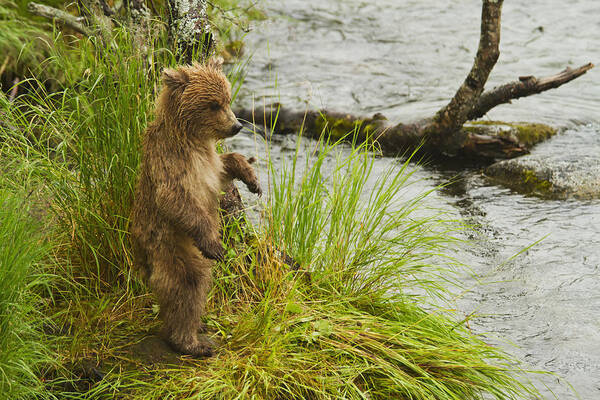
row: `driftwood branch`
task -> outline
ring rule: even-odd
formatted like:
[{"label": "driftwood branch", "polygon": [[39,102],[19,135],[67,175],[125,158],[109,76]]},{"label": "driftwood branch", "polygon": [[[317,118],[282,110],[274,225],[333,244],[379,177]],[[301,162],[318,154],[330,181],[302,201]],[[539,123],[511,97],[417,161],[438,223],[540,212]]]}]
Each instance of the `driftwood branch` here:
[{"label": "driftwood branch", "polygon": [[558,87],[579,77],[595,66],[591,62],[578,68],[574,69],[568,67],[560,73],[551,76],[539,78],[532,76],[519,77],[519,81],[511,82],[488,91],[484,92],[479,98],[476,104],[468,115],[468,119],[472,120],[480,118],[493,108],[501,104],[510,103],[511,100],[538,94],[544,91]]},{"label": "driftwood branch", "polygon": [[484,88],[490,73],[495,65],[500,53],[499,48],[500,37],[502,0],[483,0],[479,47],[473,65],[467,77],[450,102],[435,115],[430,132],[431,139],[441,143],[445,142],[461,128],[468,118],[468,114],[476,103]]},{"label": "driftwood branch", "polygon": [[30,2],[27,7],[29,12],[36,15],[53,20],[60,24],[68,27],[86,36],[90,36],[92,34],[92,30],[82,23],[82,19],[62,10],[56,9],[56,8],[33,2]]}]

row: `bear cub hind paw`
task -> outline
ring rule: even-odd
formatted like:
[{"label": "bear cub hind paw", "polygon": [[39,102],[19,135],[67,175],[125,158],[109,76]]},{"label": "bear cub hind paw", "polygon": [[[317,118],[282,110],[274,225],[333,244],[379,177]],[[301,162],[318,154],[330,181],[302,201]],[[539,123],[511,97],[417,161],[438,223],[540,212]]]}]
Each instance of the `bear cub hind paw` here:
[{"label": "bear cub hind paw", "polygon": [[212,357],[214,354],[215,345],[213,341],[209,337],[205,335],[198,335],[198,339],[191,349],[190,354],[197,357]]},{"label": "bear cub hind paw", "polygon": [[192,340],[188,341],[184,343],[176,343],[170,342],[173,348],[178,352],[195,357],[212,357],[214,354],[215,345],[213,341],[206,335],[199,335]]}]

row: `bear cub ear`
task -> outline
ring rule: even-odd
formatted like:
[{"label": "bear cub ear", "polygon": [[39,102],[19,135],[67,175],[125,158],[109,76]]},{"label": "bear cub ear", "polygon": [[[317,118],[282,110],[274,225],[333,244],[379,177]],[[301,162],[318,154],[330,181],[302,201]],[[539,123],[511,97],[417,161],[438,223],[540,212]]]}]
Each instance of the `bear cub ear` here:
[{"label": "bear cub ear", "polygon": [[207,62],[207,66],[210,68],[221,71],[223,66],[224,60],[223,58],[219,56],[220,57],[214,57],[210,58]]},{"label": "bear cub ear", "polygon": [[189,77],[187,73],[181,69],[167,68],[163,70],[162,75],[163,83],[168,87],[174,90],[180,89],[184,87],[189,83]]}]

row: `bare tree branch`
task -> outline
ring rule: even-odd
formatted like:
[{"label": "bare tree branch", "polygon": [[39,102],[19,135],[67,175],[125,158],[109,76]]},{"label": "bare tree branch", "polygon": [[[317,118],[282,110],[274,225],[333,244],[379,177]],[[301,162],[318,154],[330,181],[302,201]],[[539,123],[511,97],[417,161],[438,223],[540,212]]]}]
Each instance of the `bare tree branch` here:
[{"label": "bare tree branch", "polygon": [[532,76],[519,77],[519,81],[514,81],[485,92],[480,96],[476,104],[469,114],[467,119],[472,120],[480,118],[493,108],[501,104],[508,103],[512,100],[537,94],[550,89],[556,88],[579,77],[595,66],[591,62],[576,69],[567,68],[559,73],[551,76],[539,78]]},{"label": "bare tree branch", "polygon": [[81,18],[79,18],[62,10],[57,9],[52,7],[40,4],[34,2],[30,2],[27,7],[29,12],[36,15],[54,20],[60,24],[68,27],[86,36],[90,36],[92,34],[92,30],[86,26],[81,22]]},{"label": "bare tree branch", "polygon": [[489,75],[495,65],[500,53],[499,48],[501,24],[501,12],[503,0],[483,0],[479,47],[471,71],[448,105],[440,110],[433,119],[433,126],[430,132],[435,134],[430,135],[433,140],[444,142],[451,136],[457,132],[468,119],[468,115],[483,91]]}]

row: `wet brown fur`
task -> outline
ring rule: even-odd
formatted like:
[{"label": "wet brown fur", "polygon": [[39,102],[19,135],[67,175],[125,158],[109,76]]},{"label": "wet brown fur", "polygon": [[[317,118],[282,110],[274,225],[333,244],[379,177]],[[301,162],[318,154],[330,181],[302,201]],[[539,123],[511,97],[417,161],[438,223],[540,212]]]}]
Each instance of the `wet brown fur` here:
[{"label": "wet brown fur", "polygon": [[224,187],[234,179],[243,181],[252,192],[260,194],[261,190],[250,160],[238,153],[216,154],[216,141],[235,135],[241,127],[230,108],[230,84],[222,73],[220,61],[212,60],[206,65],[194,65],[165,70],[163,74],[163,88],[156,103],[156,119],[147,127],[142,146],[142,158],[134,200],[130,230],[136,266],[157,297],[163,322],[163,334],[175,349],[181,352],[198,356],[212,355],[213,350],[210,340],[197,334],[202,328],[201,321],[211,283],[211,270],[215,259],[220,260],[223,254],[220,228],[219,197]]}]

